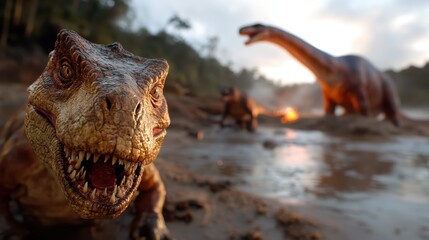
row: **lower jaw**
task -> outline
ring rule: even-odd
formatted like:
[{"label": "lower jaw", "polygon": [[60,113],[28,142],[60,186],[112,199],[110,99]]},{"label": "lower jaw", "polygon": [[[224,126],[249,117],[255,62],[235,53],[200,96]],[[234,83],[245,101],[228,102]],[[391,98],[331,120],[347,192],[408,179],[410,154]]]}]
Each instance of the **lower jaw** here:
[{"label": "lower jaw", "polygon": [[[79,182],[75,181],[71,181],[69,174],[67,172],[65,161],[67,161],[63,152],[60,156],[61,160],[56,162],[60,164],[58,164],[59,173],[63,188],[64,191],[71,207],[81,218],[88,219],[109,219],[114,218],[121,214],[126,209],[130,202],[140,183],[143,172],[143,166],[138,167],[139,171],[136,171],[136,175],[129,176],[130,183],[128,183],[128,187],[125,188],[121,197],[115,196],[115,200],[111,202],[111,197],[115,188],[112,187],[107,190],[107,195],[102,189],[90,188],[85,194],[82,190],[83,184],[85,180]],[[94,199],[92,196],[94,189],[96,190]],[[59,147],[60,149],[64,149],[61,143]],[[123,187],[125,186],[121,185],[119,186]]]},{"label": "lower jaw", "polygon": [[127,207],[131,201],[132,197],[135,193],[141,179],[141,174],[135,181],[131,189],[129,189],[128,194],[122,198],[117,200],[114,204],[91,200],[76,191],[76,189],[70,186],[64,185],[64,190],[66,194],[68,201],[72,208],[81,218],[88,219],[109,219],[114,218],[121,214]]}]

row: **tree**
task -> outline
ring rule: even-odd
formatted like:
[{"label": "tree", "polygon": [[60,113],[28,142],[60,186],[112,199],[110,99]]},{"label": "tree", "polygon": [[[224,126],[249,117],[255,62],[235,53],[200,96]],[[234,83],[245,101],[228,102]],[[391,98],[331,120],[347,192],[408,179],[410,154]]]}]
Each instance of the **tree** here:
[{"label": "tree", "polygon": [[28,37],[31,36],[32,33],[34,29],[36,18],[36,14],[39,3],[39,1],[37,0],[32,0],[29,11],[26,27],[25,31],[25,35]]},{"label": "tree", "polygon": [[187,30],[191,28],[191,27],[190,23],[186,20],[182,18],[177,15],[173,15],[168,21],[166,25],[166,28],[171,25],[172,26],[177,30]]},{"label": "tree", "polygon": [[218,37],[214,36],[210,37],[209,37],[207,42],[204,46],[203,44],[202,51],[205,52],[206,52],[206,57],[209,58],[214,58],[215,56],[216,51],[218,47],[219,39]]},{"label": "tree", "polygon": [[8,36],[9,32],[9,28],[11,15],[12,5],[12,0],[6,0],[5,7],[4,9],[2,33],[0,41],[0,48],[5,49],[7,45]]}]

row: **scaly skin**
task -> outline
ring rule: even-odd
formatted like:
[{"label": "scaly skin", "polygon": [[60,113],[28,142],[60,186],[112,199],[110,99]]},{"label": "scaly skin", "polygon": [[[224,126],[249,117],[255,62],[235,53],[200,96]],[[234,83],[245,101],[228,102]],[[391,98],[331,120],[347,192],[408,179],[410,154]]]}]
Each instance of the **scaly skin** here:
[{"label": "scaly skin", "polygon": [[395,87],[392,80],[385,74],[377,69],[370,63],[362,57],[351,55],[336,57],[330,55],[314,47],[296,36],[292,34],[277,28],[260,24],[242,27],[238,32],[250,38],[245,44],[248,45],[256,42],[267,41],[278,45],[286,50],[294,57],[314,73],[322,87],[323,91],[325,107],[325,113],[329,115],[334,114],[337,105],[342,106],[345,110],[346,114],[360,114],[366,116],[371,115],[375,116],[383,112],[386,118],[396,125],[399,125],[399,120],[401,116],[399,106],[399,98]]},{"label": "scaly skin", "polygon": [[98,219],[115,218],[125,210],[135,197],[136,217],[133,222],[129,237],[136,239],[140,237],[141,229],[145,229],[147,239],[170,239],[161,213],[165,195],[165,189],[158,172],[152,163],[157,156],[170,122],[166,101],[162,93],[169,66],[165,60],[147,59],[133,55],[122,48],[121,44],[100,45],[89,42],[72,31],[62,30],[57,37],[54,51],[50,53],[48,63],[43,73],[28,89],[28,99],[24,129],[22,115],[12,119],[3,135],[3,143],[0,162],[0,235],[13,235],[17,226],[8,208],[8,203],[13,200],[18,204],[25,221],[46,225],[62,223],[77,224],[93,222],[87,219]]},{"label": "scaly skin", "polygon": [[220,124],[222,128],[225,126],[225,122],[228,116],[232,117],[235,120],[236,124],[243,128],[245,128],[250,132],[255,131],[258,125],[257,119],[258,115],[265,115],[271,117],[279,117],[281,116],[260,106],[256,104],[256,102],[245,94],[241,93],[237,88],[233,87],[229,87],[221,90],[222,99],[225,103],[224,110]]}]

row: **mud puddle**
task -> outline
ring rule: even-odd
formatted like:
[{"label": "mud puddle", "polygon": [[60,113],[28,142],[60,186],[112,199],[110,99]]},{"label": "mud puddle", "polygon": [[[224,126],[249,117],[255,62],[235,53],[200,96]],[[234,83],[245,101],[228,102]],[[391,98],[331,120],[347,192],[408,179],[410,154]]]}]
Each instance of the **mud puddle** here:
[{"label": "mud puddle", "polygon": [[323,224],[328,239],[429,239],[429,139],[423,137],[401,136],[384,138],[339,136],[316,131],[308,131],[262,127],[255,134],[229,129],[205,129],[203,141],[198,141],[189,137],[186,133],[178,131],[170,131],[160,155],[178,162],[192,171],[217,178],[230,180],[237,188],[256,195],[277,200]]}]

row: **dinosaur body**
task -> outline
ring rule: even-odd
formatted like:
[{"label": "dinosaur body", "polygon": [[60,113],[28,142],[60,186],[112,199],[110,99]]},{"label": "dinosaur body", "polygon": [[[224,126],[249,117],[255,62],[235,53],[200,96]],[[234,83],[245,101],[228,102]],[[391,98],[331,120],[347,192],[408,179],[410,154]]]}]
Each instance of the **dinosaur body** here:
[{"label": "dinosaur body", "polygon": [[226,118],[229,116],[233,118],[238,126],[246,129],[251,132],[256,130],[258,123],[257,119],[258,115],[264,115],[272,117],[276,117],[274,113],[259,105],[252,99],[245,94],[241,92],[235,87],[230,87],[221,91],[222,98],[225,104],[221,122],[221,126],[225,125]]},{"label": "dinosaur body", "polygon": [[168,65],[165,60],[147,59],[136,56],[124,50],[120,44],[100,45],[89,42],[72,31],[62,30],[57,37],[54,51],[50,53],[48,63],[43,73],[28,89],[28,102],[25,116],[20,114],[8,123],[0,141],[1,145],[0,166],[0,236],[4,237],[13,235],[19,226],[9,208],[10,201],[16,203],[25,223],[44,225],[67,224],[86,224],[102,219],[114,218],[121,214],[133,200],[136,214],[131,226],[130,237],[139,239],[143,229],[151,229],[146,232],[146,239],[168,239],[168,232],[161,213],[165,195],[165,189],[158,172],[152,163],[157,156],[170,121],[165,100],[162,94],[165,79],[168,72]]},{"label": "dinosaur body", "polygon": [[399,99],[396,88],[390,78],[385,74],[374,67],[370,62],[359,56],[351,55],[336,57],[330,55],[316,48],[294,35],[285,31],[274,27],[257,24],[255,25],[247,26],[240,29],[239,34],[249,36],[249,38],[245,45],[260,41],[267,41],[278,45],[286,50],[294,57],[309,69],[317,78],[322,87],[326,114],[334,114],[336,106],[342,106],[347,114],[360,114],[366,116],[375,116],[383,112],[385,117],[398,126],[400,117],[399,105]]}]

